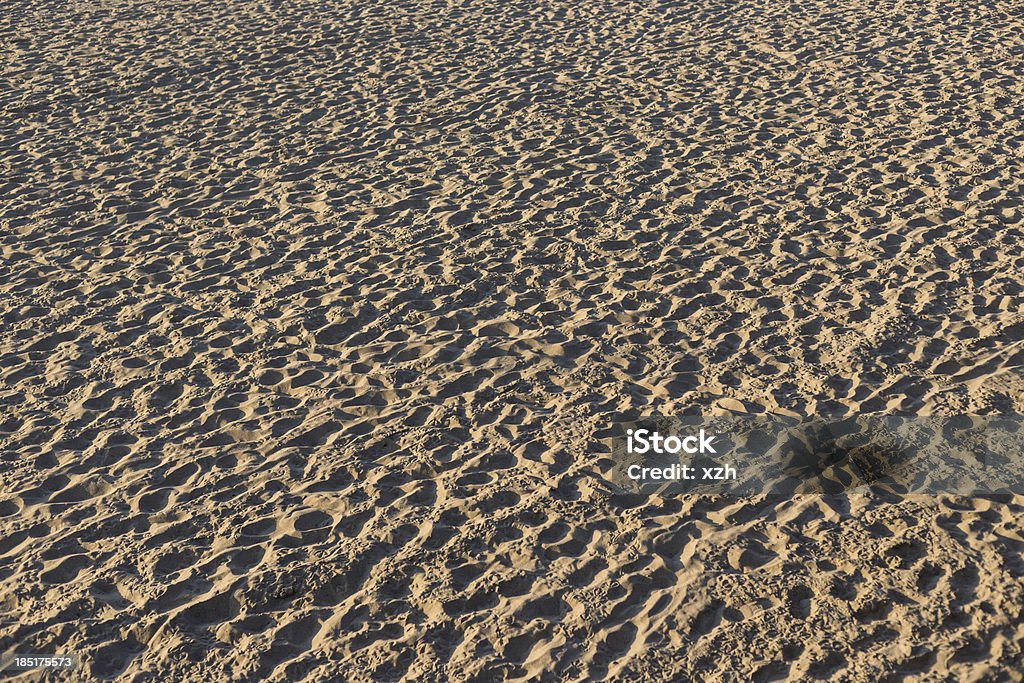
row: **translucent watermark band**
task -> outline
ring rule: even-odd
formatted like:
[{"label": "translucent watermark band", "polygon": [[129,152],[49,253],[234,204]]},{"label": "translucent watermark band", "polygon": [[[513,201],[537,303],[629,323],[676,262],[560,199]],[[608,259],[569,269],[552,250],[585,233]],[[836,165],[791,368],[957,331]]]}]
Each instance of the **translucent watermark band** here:
[{"label": "translucent watermark band", "polygon": [[919,417],[868,415],[840,419],[820,418],[800,419],[762,415],[711,417],[653,417],[615,424],[606,434],[611,443],[612,465],[605,475],[619,487],[639,492],[686,493],[736,496],[822,494],[867,490],[901,494],[984,496],[1006,494],[1024,494],[1024,416],[987,416]]}]

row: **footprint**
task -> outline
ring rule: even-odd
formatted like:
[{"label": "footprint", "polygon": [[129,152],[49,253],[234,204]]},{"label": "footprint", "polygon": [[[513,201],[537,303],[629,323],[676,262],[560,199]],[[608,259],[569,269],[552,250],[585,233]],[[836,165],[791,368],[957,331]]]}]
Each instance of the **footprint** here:
[{"label": "footprint", "polygon": [[786,603],[789,612],[794,618],[804,620],[809,618],[812,612],[813,604],[813,593],[810,588],[804,585],[798,585],[789,591]]}]

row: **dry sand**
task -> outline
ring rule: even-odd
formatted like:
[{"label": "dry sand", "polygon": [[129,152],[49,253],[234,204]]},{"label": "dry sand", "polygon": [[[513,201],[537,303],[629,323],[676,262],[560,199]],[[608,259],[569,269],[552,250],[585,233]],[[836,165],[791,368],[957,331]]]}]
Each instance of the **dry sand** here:
[{"label": "dry sand", "polygon": [[607,450],[593,435],[623,413],[710,412],[980,414],[1024,412],[1024,241],[1022,237],[1024,4],[1013,2],[499,2],[11,0],[0,15],[0,652],[79,653],[83,668],[53,680],[562,680],[737,681],[1022,680],[1024,506],[950,497],[883,504],[868,498],[808,498],[779,503],[621,494],[594,473]]}]

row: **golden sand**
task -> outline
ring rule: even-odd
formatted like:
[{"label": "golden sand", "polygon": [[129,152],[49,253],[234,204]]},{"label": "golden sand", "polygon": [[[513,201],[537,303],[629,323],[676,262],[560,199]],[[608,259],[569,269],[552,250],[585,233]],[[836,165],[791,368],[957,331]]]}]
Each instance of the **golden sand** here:
[{"label": "golden sand", "polygon": [[98,0],[69,3],[14,0],[0,15],[0,652],[76,653],[83,666],[61,680],[190,681],[580,680],[711,681],[1021,680],[1023,507],[955,497],[882,504],[867,498],[808,497],[780,503],[622,494],[594,473],[607,452],[593,435],[622,413],[767,412],[789,415],[1008,413],[1024,411],[1024,236],[1022,232],[1024,21],[1020,2],[435,2]]}]

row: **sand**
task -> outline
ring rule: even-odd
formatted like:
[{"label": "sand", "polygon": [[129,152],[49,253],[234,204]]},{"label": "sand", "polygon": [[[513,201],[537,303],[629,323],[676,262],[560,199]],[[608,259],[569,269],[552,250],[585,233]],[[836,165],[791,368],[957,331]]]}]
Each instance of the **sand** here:
[{"label": "sand", "polygon": [[624,494],[597,474],[609,449],[594,435],[625,414],[1024,413],[1024,235],[1022,231],[1024,24],[1021,2],[498,2],[14,0],[0,16],[0,653],[76,653],[83,665],[52,680],[199,681],[567,680],[740,681],[1022,680],[1024,504],[945,496],[891,503],[854,495],[766,501]]}]

